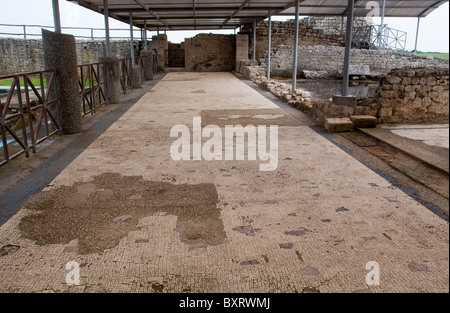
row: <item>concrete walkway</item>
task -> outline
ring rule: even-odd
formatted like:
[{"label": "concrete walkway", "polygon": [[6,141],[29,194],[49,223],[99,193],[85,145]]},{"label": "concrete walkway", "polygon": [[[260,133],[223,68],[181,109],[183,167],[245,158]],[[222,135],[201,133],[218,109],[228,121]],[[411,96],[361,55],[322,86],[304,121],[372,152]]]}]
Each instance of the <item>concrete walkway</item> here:
[{"label": "concrete walkway", "polygon": [[[335,292],[449,292],[449,225],[327,140],[229,73],[170,73],[132,107],[64,170],[47,189],[29,201],[21,211],[0,228],[0,292],[302,292],[306,291]],[[169,148],[176,139],[170,137],[170,129],[177,124],[192,126],[193,117],[200,117],[207,124],[232,124],[279,125],[279,166],[275,172],[261,172],[257,161],[172,161]],[[366,277],[372,269],[366,269],[368,262],[378,262],[380,269],[380,286],[368,286]],[[72,260],[80,265],[80,286],[70,286],[65,282]]]}]

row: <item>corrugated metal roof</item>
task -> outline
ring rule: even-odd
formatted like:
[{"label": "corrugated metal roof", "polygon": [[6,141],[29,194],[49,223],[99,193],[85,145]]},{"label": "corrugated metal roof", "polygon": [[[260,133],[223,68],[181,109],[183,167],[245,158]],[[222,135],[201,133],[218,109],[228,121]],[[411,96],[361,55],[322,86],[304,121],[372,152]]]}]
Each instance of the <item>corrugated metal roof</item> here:
[{"label": "corrugated metal roof", "polygon": [[[135,26],[142,27],[146,22],[149,29],[172,30],[202,30],[225,29],[235,29],[243,25],[252,24],[255,19],[259,21],[267,18],[270,10],[276,15],[292,15],[295,11],[294,7],[296,2],[292,0],[285,1],[267,0],[144,0],[108,0],[109,12],[110,16],[121,21],[128,23],[130,11],[133,16]],[[440,6],[449,1],[422,1],[411,0],[407,1],[386,1],[386,17],[424,17]],[[301,7],[300,14],[308,16],[329,16],[346,14],[348,0],[301,0]],[[100,13],[103,13],[103,0],[68,0]],[[355,16],[366,16],[370,10],[366,9],[367,1],[357,1],[356,5]]]},{"label": "corrugated metal roof", "polygon": [[[388,17],[425,17],[437,8],[448,1],[424,0],[410,0],[406,1],[386,1],[385,16]],[[328,15],[341,15],[346,14],[348,0],[324,0],[320,1],[312,0],[306,0],[301,2],[300,14],[305,16]],[[357,1],[355,3],[355,16],[362,17],[366,16],[370,10],[367,9],[369,3],[374,1]],[[295,14],[295,8],[291,8],[280,13],[283,15],[291,15]],[[382,6],[382,0],[378,0],[380,7]]]}]

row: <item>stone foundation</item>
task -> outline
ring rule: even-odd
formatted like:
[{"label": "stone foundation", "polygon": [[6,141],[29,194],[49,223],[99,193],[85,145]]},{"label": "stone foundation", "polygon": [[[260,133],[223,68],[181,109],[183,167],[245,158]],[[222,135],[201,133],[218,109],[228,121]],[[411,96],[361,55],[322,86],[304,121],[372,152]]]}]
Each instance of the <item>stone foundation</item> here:
[{"label": "stone foundation", "polygon": [[270,92],[293,107],[297,108],[324,125],[327,118],[349,118],[353,116],[365,116],[366,120],[375,117],[379,123],[425,123],[448,122],[449,118],[449,70],[432,68],[420,69],[413,69],[407,68],[394,71],[381,79],[379,88],[376,92],[376,98],[358,98],[355,106],[334,105],[332,99],[326,100],[312,99],[308,92],[292,92],[286,84],[266,80],[264,67],[245,66],[244,71],[244,76]]},{"label": "stone foundation", "polygon": [[409,69],[407,68],[394,71],[387,76],[381,79],[380,89],[378,91],[375,100],[380,106],[380,110],[378,116],[381,122],[388,123],[411,122],[425,122],[449,119],[449,70],[429,68],[421,69]]},{"label": "stone foundation", "polygon": [[186,39],[185,46],[185,71],[202,72],[233,71],[236,66],[236,36],[232,35],[200,34],[193,38]]},{"label": "stone foundation", "polygon": [[[394,69],[407,67],[412,68],[433,67],[447,69],[449,68],[449,61],[431,57],[420,57],[410,53],[387,50],[369,50],[353,49],[351,59],[352,69],[359,70],[352,75],[360,76],[364,75],[371,78],[386,75]],[[342,77],[345,47],[321,46],[300,46],[298,61],[299,77],[304,71],[321,72],[321,77],[325,76],[323,72],[327,72],[329,76]],[[271,72],[273,76],[288,77],[292,77],[293,59],[293,50],[292,46],[278,46],[272,50]],[[267,64],[265,61],[261,63],[265,69]]]}]

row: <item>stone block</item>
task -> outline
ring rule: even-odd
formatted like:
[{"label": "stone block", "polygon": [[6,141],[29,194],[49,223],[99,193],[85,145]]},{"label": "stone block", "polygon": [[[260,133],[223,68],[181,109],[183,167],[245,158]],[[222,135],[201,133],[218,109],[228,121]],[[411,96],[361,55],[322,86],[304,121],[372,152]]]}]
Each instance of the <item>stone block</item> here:
[{"label": "stone block", "polygon": [[403,80],[399,77],[395,76],[387,76],[386,79],[387,82],[391,84],[398,84]]},{"label": "stone block", "polygon": [[378,121],[376,117],[372,116],[364,115],[353,115],[355,116],[351,116],[350,119],[353,123],[355,128],[376,128],[377,124]]},{"label": "stone block", "polygon": [[108,87],[106,91],[106,96],[108,104],[116,104],[120,102],[122,92],[120,78],[120,66],[119,59],[114,57],[101,57],[98,61],[106,64],[106,69],[105,71],[106,79],[108,83]]},{"label": "stone block", "polygon": [[137,65],[132,67],[131,72],[130,79],[131,77],[131,85],[132,89],[137,89],[142,88],[142,70],[141,66]]},{"label": "stone block", "polygon": [[382,107],[379,111],[379,116],[382,117],[388,117],[392,116],[393,112],[393,108],[391,107]]},{"label": "stone block", "polygon": [[[71,35],[56,33],[42,29],[42,33],[45,65],[48,69],[56,69],[56,86],[58,93],[58,99],[60,122],[63,134],[75,134],[82,130],[81,126],[80,99],[77,61],[76,44],[75,37]],[[51,91],[49,95],[54,95]]]},{"label": "stone block", "polygon": [[337,105],[342,106],[356,106],[357,102],[357,98],[354,96],[347,96],[337,95],[333,95],[333,97],[332,102]]},{"label": "stone block", "polygon": [[371,74],[370,66],[368,65],[350,65],[349,72],[350,75],[356,75],[360,76],[364,75],[366,76],[370,76]]},{"label": "stone block", "polygon": [[311,71],[303,70],[302,72],[302,76],[306,79],[327,79],[329,75],[327,71]]},{"label": "stone block", "polygon": [[349,132],[353,131],[353,126],[354,128],[353,122],[348,118],[329,118],[325,120],[325,126],[328,132],[330,133]]}]

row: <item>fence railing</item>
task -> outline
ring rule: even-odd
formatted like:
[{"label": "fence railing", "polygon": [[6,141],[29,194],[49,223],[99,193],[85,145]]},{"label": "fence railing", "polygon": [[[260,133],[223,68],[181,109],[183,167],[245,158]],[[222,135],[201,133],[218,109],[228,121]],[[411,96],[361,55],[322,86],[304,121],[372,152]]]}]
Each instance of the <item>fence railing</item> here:
[{"label": "fence railing", "polygon": [[[24,154],[28,157],[37,150],[37,146],[57,134],[62,134],[59,110],[59,103],[56,84],[56,70],[46,70],[35,72],[0,76],[0,152],[4,152],[0,157],[0,167],[8,163],[12,160]],[[108,87],[106,63],[100,63],[78,65],[78,80],[80,96],[80,113],[83,117],[90,114],[95,115],[98,108],[107,102]],[[132,88],[131,81],[132,58],[120,59],[120,80],[124,94]],[[142,77],[145,77],[145,58],[152,57],[154,62],[153,69],[154,73],[158,73],[158,55],[136,57],[136,63],[142,66]]]},{"label": "fence railing", "polygon": [[358,25],[354,28],[352,45],[357,48],[364,49],[368,49],[379,48],[399,50],[403,51],[406,50],[407,38],[407,34],[406,32],[390,28],[386,25],[380,25],[360,26]]},{"label": "fence railing", "polygon": [[57,133],[61,133],[61,128],[59,123],[58,100],[55,79],[55,70],[47,70],[38,72],[26,73],[4,76],[0,76],[0,82],[2,86],[0,89],[0,104],[1,112],[0,116],[1,120],[0,131],[1,138],[0,147],[3,153],[0,159],[0,167],[6,164],[10,161],[24,154],[29,158],[30,152],[36,152],[37,146]]},{"label": "fence railing", "polygon": [[[122,91],[123,94],[126,94],[132,87],[131,77],[132,73],[133,63],[132,58],[126,58],[124,59],[120,59],[120,79]],[[146,67],[145,62],[146,58],[152,58],[153,64],[153,74],[159,73],[160,69],[158,65],[158,54],[153,54],[146,56],[135,56],[135,64],[141,66],[141,75],[143,79],[145,76]]]},{"label": "fence railing", "polygon": [[79,86],[81,98],[81,103],[82,115],[83,117],[89,114],[95,115],[96,111],[101,105],[105,104],[107,100],[106,96],[107,90],[106,67],[106,63],[93,63],[78,66],[79,80]]},{"label": "fence railing", "polygon": [[120,62],[120,74],[121,72],[120,78],[122,93],[126,95],[127,91],[131,89],[131,78],[132,64],[132,60],[131,58],[127,58],[125,59],[121,59]]},{"label": "fence railing", "polygon": [[[25,39],[38,39],[42,38],[41,29],[53,30],[55,26],[31,25],[7,24],[0,24],[0,35],[8,37],[19,37]],[[101,40],[105,40],[105,29],[101,28],[75,27],[62,27],[63,32],[74,35],[74,37],[78,39]],[[114,28],[110,28],[110,39],[130,39],[130,29]],[[136,28],[132,30],[136,38],[144,38],[143,30]]]}]

